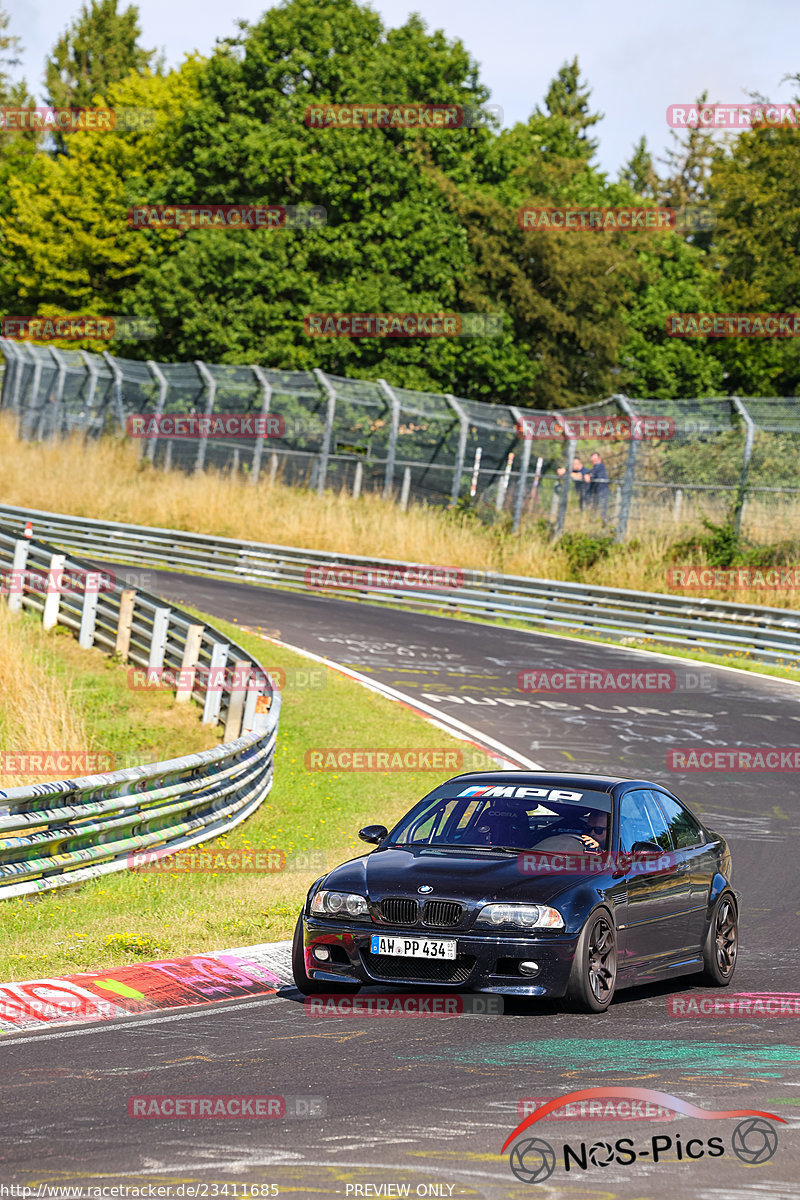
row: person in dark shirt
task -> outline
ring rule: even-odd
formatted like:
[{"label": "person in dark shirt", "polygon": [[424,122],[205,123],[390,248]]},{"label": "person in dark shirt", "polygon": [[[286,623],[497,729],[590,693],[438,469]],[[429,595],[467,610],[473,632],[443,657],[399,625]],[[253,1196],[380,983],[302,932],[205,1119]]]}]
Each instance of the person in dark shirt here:
[{"label": "person in dark shirt", "polygon": [[[589,478],[585,473],[584,466],[581,459],[576,456],[573,460],[570,475],[573,487],[577,495],[580,509],[583,509],[586,503],[588,490],[588,486],[585,480]],[[560,480],[566,473],[566,468],[562,466],[557,469],[556,473]]]},{"label": "person in dark shirt", "polygon": [[593,510],[599,513],[604,524],[607,518],[610,489],[608,472],[599,452],[595,451],[590,455],[591,471],[584,474],[584,483],[587,490],[589,503]]}]

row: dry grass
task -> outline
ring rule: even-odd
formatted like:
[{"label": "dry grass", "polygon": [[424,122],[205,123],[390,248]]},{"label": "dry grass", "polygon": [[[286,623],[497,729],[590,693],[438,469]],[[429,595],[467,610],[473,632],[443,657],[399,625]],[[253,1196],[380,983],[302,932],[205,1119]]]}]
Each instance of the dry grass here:
[{"label": "dry grass", "polygon": [[[551,543],[532,518],[517,538],[500,526],[488,526],[468,515],[458,515],[423,505],[413,505],[407,512],[376,494],[365,494],[357,501],[346,493],[329,491],[322,497],[263,478],[255,488],[245,476],[210,470],[197,478],[179,471],[165,472],[139,460],[136,444],[111,438],[84,444],[80,439],[54,444],[17,442],[13,420],[0,418],[0,454],[4,463],[3,500],[8,503],[59,512],[332,551],[556,579],[576,579],[583,582],[662,592],[670,591],[666,576],[669,545],[692,528],[693,516],[701,511],[686,503],[679,526],[664,508],[654,507],[649,516],[632,525],[633,540],[587,569],[574,569],[563,546]],[[799,527],[800,506],[784,505],[778,509],[754,500],[747,508],[746,529],[768,529],[771,540],[789,536]],[[781,607],[800,607],[797,591],[752,589],[696,593],[733,601]],[[587,514],[576,514],[569,527],[597,533],[604,532]]]},{"label": "dry grass", "polygon": [[[41,751],[87,751],[90,739],[85,718],[76,703],[73,682],[53,672],[54,655],[52,641],[46,643],[40,629],[9,611],[5,603],[0,603],[0,746],[4,750],[25,749]],[[18,786],[52,777],[19,775],[6,780],[7,786]],[[0,762],[0,779],[4,775]]]}]

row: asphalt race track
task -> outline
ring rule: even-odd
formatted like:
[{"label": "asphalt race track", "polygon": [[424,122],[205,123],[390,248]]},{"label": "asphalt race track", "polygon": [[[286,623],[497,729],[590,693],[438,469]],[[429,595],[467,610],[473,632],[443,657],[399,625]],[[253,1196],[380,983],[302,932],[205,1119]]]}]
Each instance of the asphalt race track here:
[{"label": "asphalt race track", "polygon": [[[619,993],[607,1015],[562,1014],[553,1003],[507,1000],[505,1015],[421,1019],[311,1018],[297,993],[67,1030],[4,1038],[0,1047],[3,1124],[0,1177],[5,1184],[208,1185],[199,1196],[243,1195],[243,1185],[276,1184],[282,1197],[381,1196],[570,1197],[581,1200],[685,1195],[706,1200],[800,1197],[800,1052],[797,1017],[675,1019],[667,1014],[667,996],[697,994],[692,980]],[[789,993],[798,989],[800,813],[796,773],[677,773],[666,768],[670,749],[743,746],[786,748],[800,745],[800,688],[778,681],[566,639],[225,582],[153,571],[151,590],[222,617],[269,630],[287,643],[343,663],[491,736],[547,768],[660,778],[730,840],[742,910],[740,959],[732,990],[738,993]],[[500,1148],[517,1124],[520,1097],[551,1097],[584,1088],[627,1085],[671,1094],[708,1110],[755,1109],[779,1114],[777,1151],[766,1163],[744,1162],[731,1145],[736,1119],[544,1120],[525,1135],[543,1137],[555,1148],[556,1169],[544,1183],[516,1179]],[[276,1120],[133,1120],[127,1116],[127,1096],[146,1094],[276,1094],[324,1099],[327,1115]],[[521,693],[516,678],[524,668],[636,668],[675,670],[676,690],[646,695],[547,695]],[[590,1149],[586,1167],[563,1167],[563,1143]],[[622,1136],[634,1142],[635,1162],[607,1161]],[[725,1153],[709,1156],[710,1137],[719,1137]],[[692,1138],[694,1158],[682,1152]]]}]

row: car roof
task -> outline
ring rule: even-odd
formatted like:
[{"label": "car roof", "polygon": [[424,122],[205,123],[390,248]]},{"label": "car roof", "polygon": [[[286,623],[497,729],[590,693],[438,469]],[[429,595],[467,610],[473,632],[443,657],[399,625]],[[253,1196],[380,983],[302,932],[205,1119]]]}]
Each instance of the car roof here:
[{"label": "car roof", "polygon": [[489,782],[504,783],[513,783],[522,786],[527,785],[546,784],[554,788],[566,788],[575,787],[602,792],[611,792],[617,784],[627,784],[650,788],[653,784],[646,781],[615,776],[574,773],[567,774],[541,771],[498,771],[467,772],[452,777],[445,782],[485,783]]}]

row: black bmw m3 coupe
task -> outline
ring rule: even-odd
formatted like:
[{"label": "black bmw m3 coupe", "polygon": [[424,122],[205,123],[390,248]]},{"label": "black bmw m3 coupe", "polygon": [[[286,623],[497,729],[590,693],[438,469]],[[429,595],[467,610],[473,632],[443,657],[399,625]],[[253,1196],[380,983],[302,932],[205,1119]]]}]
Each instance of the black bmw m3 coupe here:
[{"label": "black bmw m3 coupe", "polygon": [[383,825],[366,826],[359,836],[376,847],[371,854],[345,862],[313,884],[298,922],[292,951],[296,986],[306,995],[352,991],[368,985],[393,985],[562,998],[574,1009],[604,1012],[617,989],[697,972],[709,985],[726,986],[734,974],[738,945],[738,900],[731,887],[731,855],[724,838],[710,830],[670,791],[653,782],[576,774],[500,771],[460,775],[438,786],[410,810],[389,832]]}]

